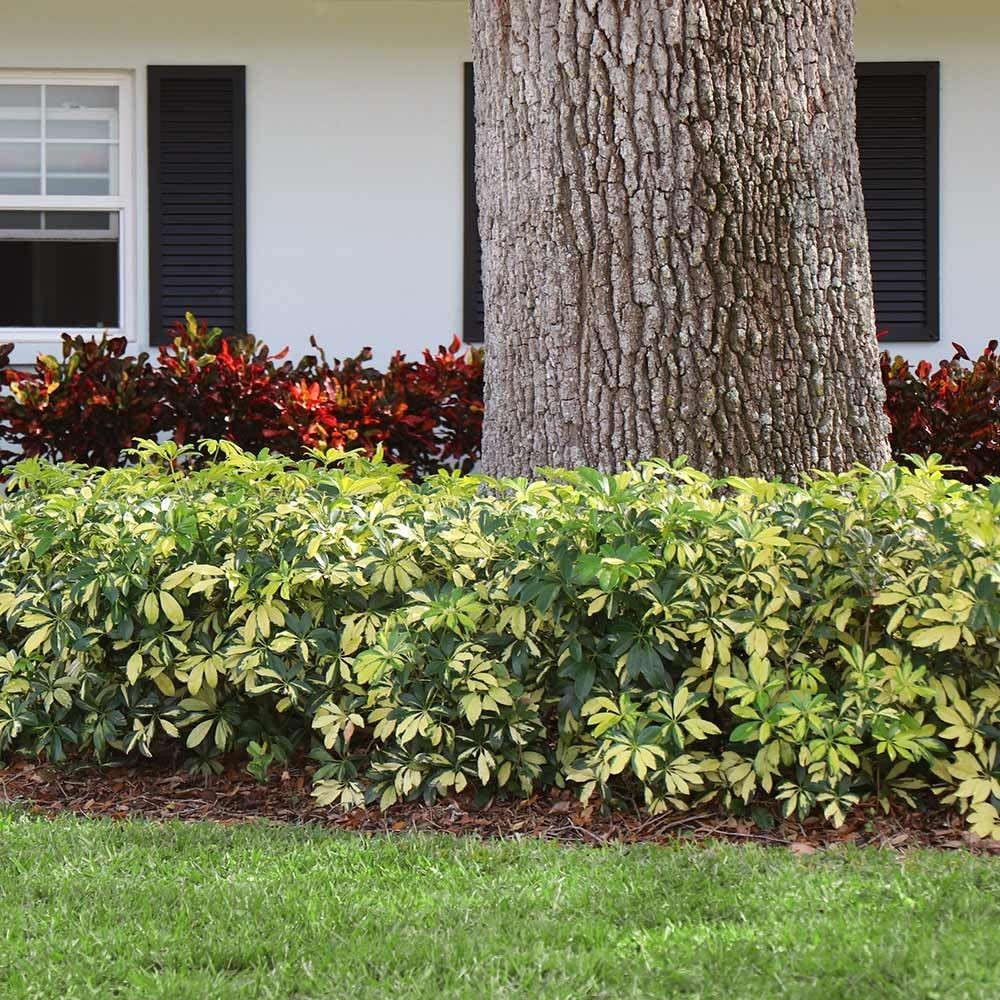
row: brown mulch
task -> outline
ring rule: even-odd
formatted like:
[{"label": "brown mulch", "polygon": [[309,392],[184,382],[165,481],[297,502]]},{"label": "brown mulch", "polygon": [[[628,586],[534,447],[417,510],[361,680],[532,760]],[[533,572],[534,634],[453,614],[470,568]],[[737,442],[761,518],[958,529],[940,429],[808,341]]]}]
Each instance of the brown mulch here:
[{"label": "brown mulch", "polygon": [[776,817],[770,830],[713,809],[650,816],[639,810],[606,812],[595,806],[582,806],[570,792],[557,792],[523,801],[495,802],[479,810],[468,797],[460,796],[429,806],[418,803],[397,805],[384,814],[375,808],[346,811],[318,806],[310,795],[312,766],[292,766],[274,773],[265,786],[234,765],[213,779],[197,778],[166,764],[51,766],[17,758],[0,771],[0,803],[49,817],[61,814],[118,819],[209,821],[226,824],[265,820],[293,824],[318,824],[331,829],[369,833],[414,831],[508,839],[532,837],[566,843],[601,845],[720,840],[787,847],[799,855],[844,843],[898,850],[921,847],[969,850],[978,853],[1000,853],[1000,843],[981,840],[967,831],[961,818],[947,811],[898,811],[886,815],[872,803],[859,806],[838,831],[814,816],[801,823]]}]

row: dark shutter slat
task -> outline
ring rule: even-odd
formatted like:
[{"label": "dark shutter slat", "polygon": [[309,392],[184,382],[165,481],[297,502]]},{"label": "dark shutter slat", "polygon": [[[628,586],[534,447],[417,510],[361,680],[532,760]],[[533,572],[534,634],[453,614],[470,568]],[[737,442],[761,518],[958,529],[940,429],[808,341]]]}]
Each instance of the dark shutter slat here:
[{"label": "dark shutter slat", "polygon": [[872,262],[878,330],[888,332],[888,340],[938,339],[937,156],[938,129],[937,64],[862,64],[858,66],[857,129]]},{"label": "dark shutter slat", "polygon": [[229,334],[246,333],[246,174],[245,151],[245,71],[243,67],[149,67],[150,260],[150,301],[151,343],[165,342],[168,328],[188,311]]},{"label": "dark shutter slat", "polygon": [[483,294],[482,261],[482,249],[479,228],[479,216],[476,189],[476,130],[473,65],[467,62],[464,74],[464,94],[465,116],[464,141],[464,277],[463,338],[468,343],[484,343],[485,312]]}]

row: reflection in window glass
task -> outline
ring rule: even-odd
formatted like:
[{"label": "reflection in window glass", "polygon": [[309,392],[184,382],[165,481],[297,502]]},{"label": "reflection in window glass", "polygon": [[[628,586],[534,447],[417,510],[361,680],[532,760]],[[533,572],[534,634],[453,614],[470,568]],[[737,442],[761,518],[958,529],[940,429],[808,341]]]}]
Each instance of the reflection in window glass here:
[{"label": "reflection in window glass", "polygon": [[46,193],[53,195],[107,195],[115,193],[111,188],[111,162],[113,146],[74,142],[56,144],[48,143],[46,153]]}]

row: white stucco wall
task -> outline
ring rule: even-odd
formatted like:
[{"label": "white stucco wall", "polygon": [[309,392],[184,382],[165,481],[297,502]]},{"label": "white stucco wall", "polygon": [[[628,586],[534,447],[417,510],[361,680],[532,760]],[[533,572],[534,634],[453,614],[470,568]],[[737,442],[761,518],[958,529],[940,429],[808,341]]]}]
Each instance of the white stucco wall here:
[{"label": "white stucco wall", "polygon": [[[146,179],[145,67],[150,64],[236,63],[248,66],[248,212],[250,329],[277,347],[289,344],[296,354],[306,351],[310,333],[337,356],[370,344],[381,361],[398,347],[412,354],[460,332],[462,287],[462,64],[470,52],[465,0],[181,0],[161,4],[142,0],[0,0],[0,63],[2,67],[130,70],[136,75],[137,299],[141,343],[147,314],[145,213]],[[944,357],[955,339],[974,351],[992,337],[996,323],[989,304],[1000,254],[1000,33],[1000,4],[985,0],[858,0],[858,56],[865,60],[936,60],[942,63],[942,344],[892,346],[911,357]]]},{"label": "white stucco wall", "polygon": [[462,2],[305,0],[85,0],[0,0],[0,66],[8,68],[99,68],[135,72],[139,338],[146,339],[147,293],[145,72],[148,64],[239,64],[247,66],[248,253],[249,327],[275,347],[290,345],[295,355],[307,352],[311,333],[336,357],[370,345],[382,361],[398,348],[413,354],[461,333],[462,281],[462,177],[463,65],[469,51],[467,8]]},{"label": "white stucco wall", "polygon": [[889,349],[913,359],[926,358],[933,361],[952,356],[951,342],[958,341],[972,353],[1000,334],[1000,324],[994,307],[1000,257],[1000,5],[994,0],[858,0],[857,47],[859,61],[938,61],[941,65],[941,174],[940,207],[941,259],[941,342],[921,345],[892,344]]}]

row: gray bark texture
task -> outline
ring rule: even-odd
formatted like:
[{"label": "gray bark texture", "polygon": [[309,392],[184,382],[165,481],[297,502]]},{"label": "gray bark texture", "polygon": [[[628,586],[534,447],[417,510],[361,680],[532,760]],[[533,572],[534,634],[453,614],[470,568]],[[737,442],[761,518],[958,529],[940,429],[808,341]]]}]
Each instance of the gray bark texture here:
[{"label": "gray bark texture", "polygon": [[537,466],[591,466],[611,470],[640,458],[685,456],[709,473],[792,476],[806,469],[880,464],[889,459],[855,125],[853,0],[472,0],[477,116],[477,166],[486,309],[487,387],[483,469],[494,474],[530,474]]}]

